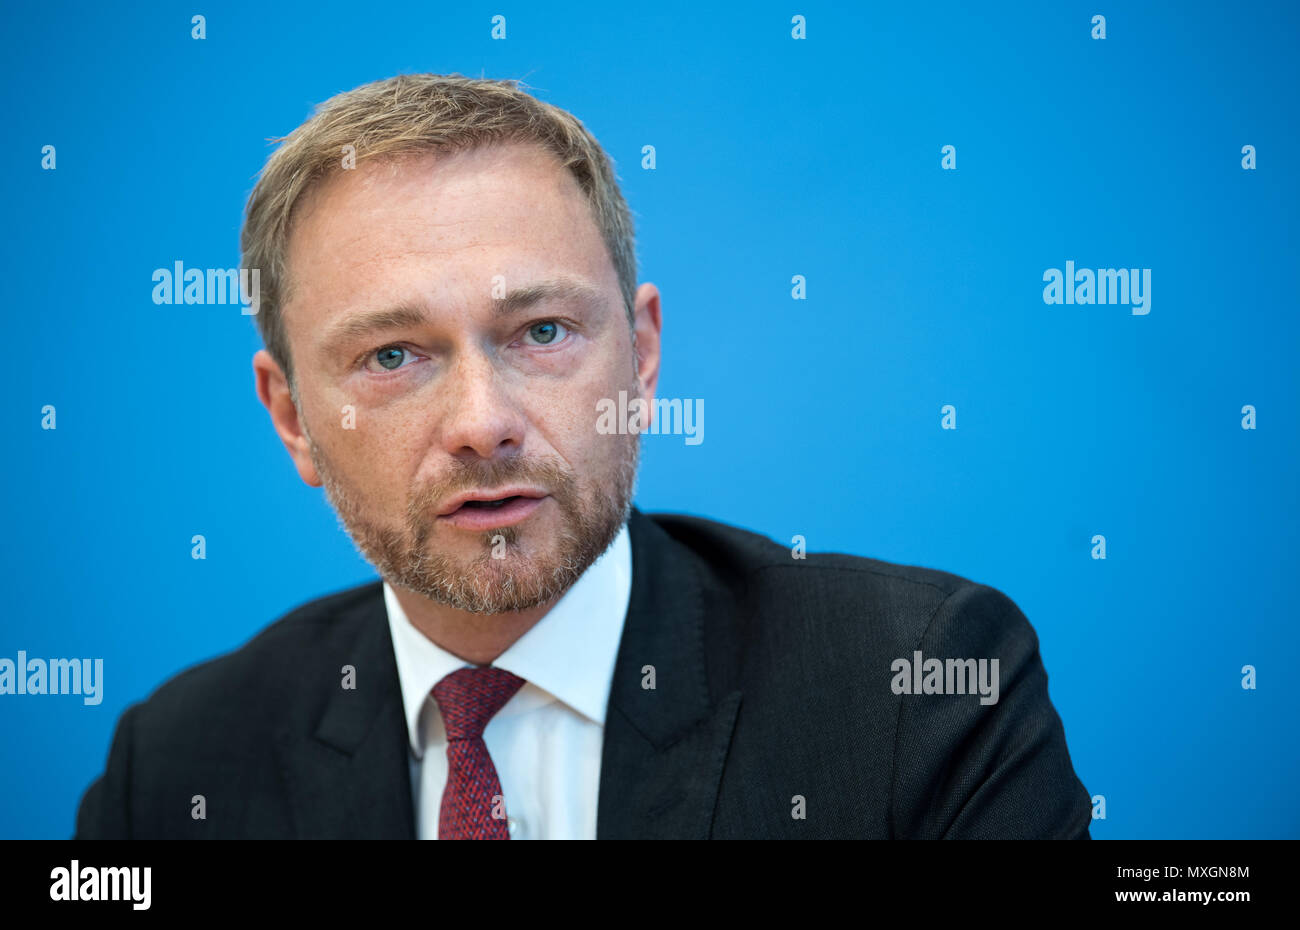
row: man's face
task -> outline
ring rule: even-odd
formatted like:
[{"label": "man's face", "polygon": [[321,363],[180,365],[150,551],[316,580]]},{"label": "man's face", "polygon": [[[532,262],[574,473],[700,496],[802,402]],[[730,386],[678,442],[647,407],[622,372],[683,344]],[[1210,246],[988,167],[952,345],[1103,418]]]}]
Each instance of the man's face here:
[{"label": "man's face", "polygon": [[629,514],[637,466],[638,438],[634,432],[603,434],[595,430],[598,400],[645,395],[616,273],[589,207],[572,176],[552,156],[530,145],[498,145],[453,154],[427,153],[361,163],[330,178],[308,196],[295,219],[288,250],[290,289],[283,311],[296,380],[303,450],[296,457],[305,480],[323,485],[344,526],[362,552],[390,582],[457,609],[491,613],[535,607],[556,598],[606,549]]}]

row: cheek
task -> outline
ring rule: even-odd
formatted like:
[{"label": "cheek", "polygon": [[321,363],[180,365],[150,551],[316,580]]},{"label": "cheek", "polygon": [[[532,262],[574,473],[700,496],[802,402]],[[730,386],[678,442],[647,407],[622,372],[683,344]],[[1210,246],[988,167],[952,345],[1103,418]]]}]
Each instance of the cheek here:
[{"label": "cheek", "polygon": [[384,413],[356,404],[340,404],[331,413],[327,451],[334,467],[356,496],[379,515],[403,514],[421,462],[419,435],[412,426]]},{"label": "cheek", "polygon": [[529,419],[553,449],[570,466],[582,483],[601,482],[611,463],[620,459],[625,436],[600,434],[597,429],[600,402],[608,400],[619,407],[620,391],[626,392],[627,403],[636,397],[637,386],[626,366],[611,359],[584,372],[575,374],[553,390],[531,394],[529,400]]}]

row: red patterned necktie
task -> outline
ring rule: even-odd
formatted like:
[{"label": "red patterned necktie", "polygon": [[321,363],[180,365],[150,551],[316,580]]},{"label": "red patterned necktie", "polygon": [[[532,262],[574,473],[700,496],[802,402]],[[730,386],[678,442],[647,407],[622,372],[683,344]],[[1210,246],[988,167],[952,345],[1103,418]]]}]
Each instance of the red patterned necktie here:
[{"label": "red patterned necktie", "polygon": [[524,684],[524,680],[502,669],[488,666],[462,668],[446,676],[433,687],[432,694],[440,709],[447,734],[448,777],[441,802],[438,839],[509,839],[503,796],[498,777],[482,736],[487,723]]}]

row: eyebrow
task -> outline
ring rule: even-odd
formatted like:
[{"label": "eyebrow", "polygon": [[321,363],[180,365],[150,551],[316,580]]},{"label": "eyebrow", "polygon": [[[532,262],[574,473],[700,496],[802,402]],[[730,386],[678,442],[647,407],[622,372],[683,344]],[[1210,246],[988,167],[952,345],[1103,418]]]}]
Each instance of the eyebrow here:
[{"label": "eyebrow", "polygon": [[322,345],[328,353],[348,343],[377,331],[417,326],[425,321],[424,314],[412,306],[403,305],[396,307],[364,312],[352,315],[332,328],[322,341]]},{"label": "eyebrow", "polygon": [[545,300],[597,302],[601,297],[600,291],[585,282],[571,277],[558,277],[511,290],[502,298],[493,300],[498,315],[508,315]]},{"label": "eyebrow", "polygon": [[[327,352],[353,341],[380,331],[420,326],[427,322],[425,314],[414,306],[401,305],[394,307],[362,312],[350,316],[332,328],[321,342]],[[600,290],[583,281],[568,276],[545,280],[509,290],[504,297],[493,299],[493,308],[498,316],[510,315],[546,300],[595,302],[601,299]]]}]

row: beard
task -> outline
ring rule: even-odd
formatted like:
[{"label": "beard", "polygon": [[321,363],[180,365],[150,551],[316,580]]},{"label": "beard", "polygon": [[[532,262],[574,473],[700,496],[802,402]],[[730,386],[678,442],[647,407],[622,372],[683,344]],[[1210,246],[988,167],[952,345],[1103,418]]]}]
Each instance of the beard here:
[{"label": "beard", "polygon": [[[401,528],[383,525],[370,517],[373,510],[307,433],[310,454],[338,520],[360,552],[391,585],[406,588],[436,603],[477,614],[493,614],[530,609],[558,599],[610,546],[630,515],[639,459],[639,435],[630,431],[605,437],[618,444],[615,461],[607,472],[584,484],[571,469],[550,460],[519,455],[504,459],[473,461],[454,459],[447,474],[410,491]],[[507,526],[478,533],[472,547],[479,551],[465,558],[428,547],[436,527],[438,505],[454,493],[519,483],[546,490],[559,511],[561,526],[557,533],[530,532],[523,526]]]}]

